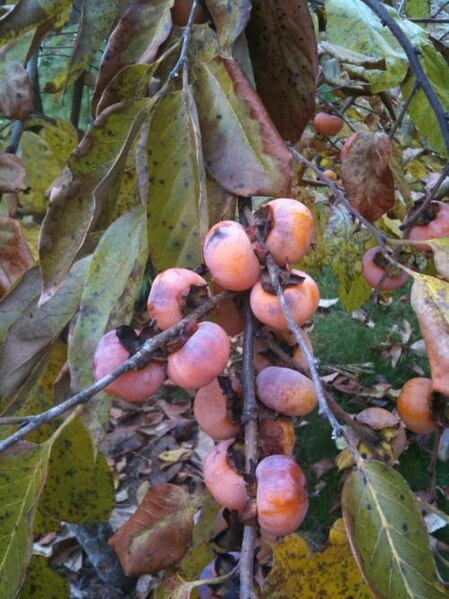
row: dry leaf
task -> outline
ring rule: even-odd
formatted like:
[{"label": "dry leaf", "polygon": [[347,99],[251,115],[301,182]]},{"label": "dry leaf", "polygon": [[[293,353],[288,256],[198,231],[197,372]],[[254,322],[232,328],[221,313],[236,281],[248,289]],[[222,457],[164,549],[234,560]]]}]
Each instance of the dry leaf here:
[{"label": "dry leaf", "polygon": [[33,263],[33,258],[26,243],[22,237],[19,223],[11,218],[0,216],[0,297],[4,294],[14,281],[21,276],[26,269]]},{"label": "dry leaf", "polygon": [[25,176],[26,176],[25,169],[21,160],[18,156],[5,152],[0,152],[0,193],[9,192],[18,192],[26,189]]},{"label": "dry leaf", "polygon": [[0,110],[7,118],[22,120],[34,109],[34,96],[31,82],[26,69],[18,62],[12,61],[8,61],[3,63],[0,73]]}]

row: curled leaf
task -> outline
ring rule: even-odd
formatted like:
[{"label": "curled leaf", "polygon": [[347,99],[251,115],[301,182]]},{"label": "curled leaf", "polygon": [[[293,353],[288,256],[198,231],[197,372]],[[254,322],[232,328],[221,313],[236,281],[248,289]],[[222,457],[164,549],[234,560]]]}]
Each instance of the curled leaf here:
[{"label": "curled leaf", "polygon": [[364,217],[370,221],[375,221],[392,208],[394,204],[394,179],[390,164],[392,157],[392,147],[388,135],[381,133],[360,132],[356,134],[343,157],[341,171],[342,178],[349,201],[354,208]]},{"label": "curled leaf", "polygon": [[198,499],[192,499],[182,487],[168,483],[164,483],[149,489],[133,516],[110,538],[109,543],[117,554],[126,574],[131,575],[150,574],[174,565],[181,561],[185,554],[192,539],[193,527],[193,515],[198,507]]}]

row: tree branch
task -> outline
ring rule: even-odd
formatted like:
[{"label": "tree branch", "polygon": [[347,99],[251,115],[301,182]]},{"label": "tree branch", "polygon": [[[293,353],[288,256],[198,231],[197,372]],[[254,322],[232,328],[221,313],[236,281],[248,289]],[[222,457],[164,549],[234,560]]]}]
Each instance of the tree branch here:
[{"label": "tree branch", "polygon": [[187,55],[188,45],[191,35],[192,31],[192,27],[194,23],[195,14],[199,5],[199,0],[193,0],[189,16],[188,21],[183,31],[182,38],[182,45],[180,55],[177,62],[172,70],[169,75],[169,79],[176,79],[179,75],[179,71],[184,68],[187,61]]}]

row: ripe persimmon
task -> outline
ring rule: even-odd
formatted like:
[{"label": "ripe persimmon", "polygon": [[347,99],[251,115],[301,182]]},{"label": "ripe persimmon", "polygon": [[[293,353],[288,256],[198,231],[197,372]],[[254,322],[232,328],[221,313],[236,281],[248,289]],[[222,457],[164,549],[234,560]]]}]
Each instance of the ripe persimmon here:
[{"label": "ripe persimmon", "polygon": [[206,458],[203,467],[204,482],[214,498],[219,504],[229,509],[242,510],[245,506],[247,499],[248,499],[245,480],[228,462],[228,449],[233,443],[235,439],[229,439],[220,443],[213,448]]},{"label": "ripe persimmon", "polygon": [[432,401],[433,385],[430,379],[422,377],[417,377],[407,381],[403,387],[397,400],[396,408],[399,415],[406,426],[412,431],[419,434],[426,434],[431,433],[437,430],[438,424],[432,419]]},{"label": "ripe persimmon", "polygon": [[389,268],[389,274],[380,282],[384,274],[386,269],[389,265],[388,261],[383,256],[380,247],[376,246],[368,250],[362,257],[362,273],[365,279],[372,288],[377,288],[382,291],[389,291],[397,289],[403,286],[407,281],[409,275],[405,272],[400,270],[396,267]]},{"label": "ripe persimmon", "polygon": [[241,427],[240,423],[231,420],[228,408],[228,404],[229,400],[226,394],[222,389],[217,378],[215,378],[210,384],[199,389],[195,396],[193,407],[193,413],[201,429],[213,438],[217,440],[225,440],[236,436]]},{"label": "ripe persimmon", "polygon": [[313,382],[307,377],[301,373],[289,368],[270,366],[260,371],[256,378],[256,392],[257,396],[262,403],[271,409],[287,416],[303,416],[311,412],[317,406],[317,400]]},{"label": "ripe persimmon", "polygon": [[[187,24],[191,9],[192,8],[193,0],[175,0],[174,4],[171,10],[172,20],[175,25],[181,27],[185,27]],[[199,24],[204,23],[207,19],[207,12],[202,3],[199,3],[195,13],[194,20],[194,24]]]},{"label": "ripe persimmon", "polygon": [[151,287],[147,302],[147,307],[150,318],[154,321],[159,329],[164,330],[175,324],[185,316],[184,310],[191,286],[203,286],[207,289],[207,282],[199,275],[191,270],[183,268],[170,268],[156,275]]},{"label": "ripe persimmon", "polygon": [[308,496],[306,486],[306,478],[302,470],[292,457],[283,455],[272,455],[261,460],[256,469],[257,489],[256,495],[257,515],[259,524],[266,532],[278,535],[286,535],[295,531],[303,521],[308,509]]},{"label": "ripe persimmon", "polygon": [[[292,274],[305,278],[301,283],[286,286],[284,290],[285,299],[296,323],[300,326],[313,316],[317,309],[319,304],[319,290],[317,284],[311,276],[304,272],[293,269]],[[264,290],[260,281],[253,286],[250,295],[250,302],[251,308],[254,314],[259,321],[277,330],[284,331],[288,330],[288,325],[276,295]]]},{"label": "ripe persimmon", "polygon": [[[151,360],[143,369],[125,372],[103,390],[107,393],[130,402],[140,403],[158,391],[166,377],[166,369],[163,363]],[[96,347],[93,360],[93,376],[96,381],[110,373],[125,362],[130,356],[129,352],[120,342],[115,330],[111,330],[102,337]]]},{"label": "ripe persimmon", "polygon": [[179,350],[169,355],[167,369],[167,375],[175,384],[188,390],[196,390],[209,384],[224,370],[230,355],[230,340],[225,331],[217,324],[210,322],[201,322],[196,331]]},{"label": "ripe persimmon", "polygon": [[318,112],[314,118],[313,124],[315,129],[317,133],[328,136],[337,134],[342,128],[345,122],[338,116],[329,114],[325,112]]},{"label": "ripe persimmon", "polygon": [[[435,238],[449,237],[449,205],[439,201],[432,201],[428,211],[430,220],[425,224],[420,224],[415,226],[409,231],[408,238],[412,240],[429,240]],[[419,251],[430,251],[431,247],[425,243],[421,245],[414,245],[413,247]]]},{"label": "ripe persimmon", "polygon": [[287,263],[292,263],[297,261],[304,256],[310,247],[314,234],[314,225],[312,213],[303,203],[289,198],[279,198],[269,202],[268,207],[270,211],[270,219],[272,226],[265,241],[265,245],[278,265],[283,266]]},{"label": "ripe persimmon", "polygon": [[219,222],[212,227],[206,236],[203,246],[203,254],[204,260],[214,280],[223,288],[234,291],[242,291],[251,288],[257,281],[260,271],[260,264],[252,248],[250,240],[243,226],[233,220]]}]

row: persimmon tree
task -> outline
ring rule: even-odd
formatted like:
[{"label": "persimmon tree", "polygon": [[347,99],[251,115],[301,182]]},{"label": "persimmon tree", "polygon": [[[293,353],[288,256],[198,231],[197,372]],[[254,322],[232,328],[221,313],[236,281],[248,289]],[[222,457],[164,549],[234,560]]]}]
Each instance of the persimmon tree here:
[{"label": "persimmon tree", "polygon": [[[448,479],[439,467],[447,461],[449,374],[449,208],[446,200],[449,178],[449,70],[445,40],[446,7],[406,1],[394,8],[377,0],[330,0],[308,3],[302,0],[127,0],[22,0],[0,7],[0,194],[0,597],[69,596],[68,584],[33,553],[33,542],[66,524],[101,575],[122,596],[134,596],[138,577],[153,574],[152,597],[336,597],[449,597],[448,544],[438,533],[448,525]],[[383,305],[411,303],[421,332],[428,370],[415,372],[393,396],[365,393],[371,401],[349,401],[333,369],[314,350],[313,323],[320,305],[319,276],[325,267],[337,281],[339,303],[351,314],[368,301]],[[136,508],[112,530],[93,526],[107,522],[115,505],[114,485],[123,471],[106,449],[112,415],[124,405],[139,419],[163,392],[175,411],[180,387],[198,424],[191,434],[208,446],[183,475],[138,488]],[[417,445],[429,453],[430,484],[419,495],[403,467]],[[312,469],[297,448],[308,433],[329,450]],[[320,478],[332,469],[337,483],[329,490]],[[326,505],[326,524],[320,522],[313,507]],[[190,452],[180,445],[168,459]],[[164,459],[156,443],[151,459]]]}]

